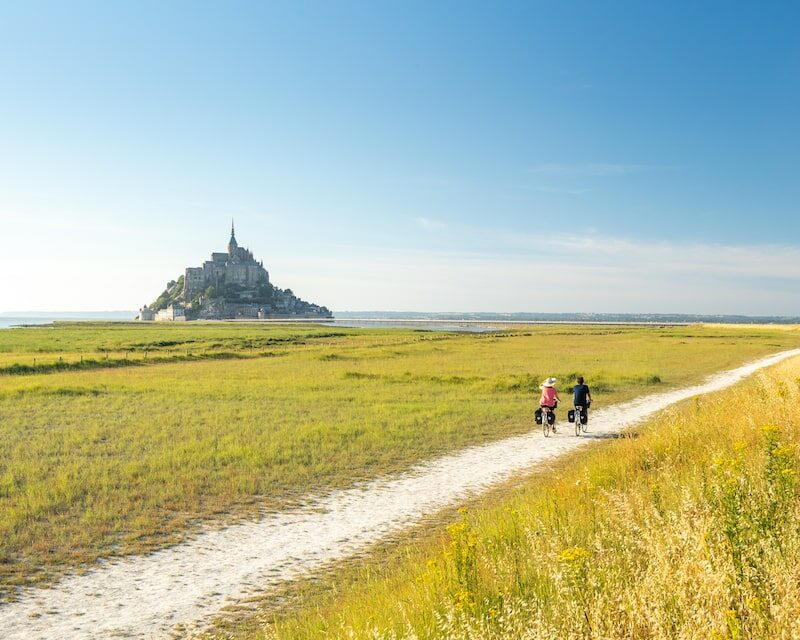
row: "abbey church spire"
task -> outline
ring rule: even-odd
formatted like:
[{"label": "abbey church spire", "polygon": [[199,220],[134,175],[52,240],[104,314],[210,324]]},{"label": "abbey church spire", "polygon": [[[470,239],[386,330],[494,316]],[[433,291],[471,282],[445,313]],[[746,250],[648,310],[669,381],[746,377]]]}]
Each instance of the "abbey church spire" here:
[{"label": "abbey church spire", "polygon": [[228,246],[228,251],[229,255],[233,255],[238,247],[238,244],[235,238],[234,221],[232,217],[231,232],[231,237]]}]

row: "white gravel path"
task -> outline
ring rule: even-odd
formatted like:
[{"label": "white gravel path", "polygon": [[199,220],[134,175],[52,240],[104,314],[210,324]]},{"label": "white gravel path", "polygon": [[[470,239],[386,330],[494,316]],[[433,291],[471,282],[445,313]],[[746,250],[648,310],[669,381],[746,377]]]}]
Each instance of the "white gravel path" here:
[{"label": "white gravel path", "polygon": [[204,532],[184,543],[151,554],[103,562],[86,575],[66,577],[50,589],[28,588],[17,602],[0,605],[0,639],[9,640],[104,638],[165,638],[176,624],[192,625],[207,619],[225,607],[261,589],[312,573],[327,564],[354,555],[369,545],[444,508],[458,503],[544,461],[635,424],[674,403],[693,396],[726,388],[760,369],[800,354],[799,348],[769,356],[733,370],[714,375],[701,385],[648,396],[593,412],[588,434],[579,438],[564,419],[557,435],[545,439],[537,427],[530,433],[475,447],[412,467],[407,473],[329,494],[301,508],[269,515],[257,522],[244,522],[220,530]]}]

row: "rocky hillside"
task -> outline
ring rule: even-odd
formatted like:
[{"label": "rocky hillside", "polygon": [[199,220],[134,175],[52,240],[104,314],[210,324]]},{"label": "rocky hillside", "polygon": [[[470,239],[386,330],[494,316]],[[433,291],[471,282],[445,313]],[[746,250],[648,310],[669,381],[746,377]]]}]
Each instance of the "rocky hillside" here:
[{"label": "rocky hillside", "polygon": [[268,282],[260,284],[256,289],[246,289],[234,283],[224,283],[216,287],[212,286],[197,294],[190,300],[186,300],[184,294],[184,276],[180,276],[177,280],[170,281],[164,290],[152,304],[151,308],[157,311],[174,304],[185,305],[187,318],[192,319],[207,319],[233,317],[245,310],[255,314],[262,309],[266,314],[280,316],[288,315],[332,317],[332,313],[326,307],[307,302],[296,296],[291,289],[281,289]]}]

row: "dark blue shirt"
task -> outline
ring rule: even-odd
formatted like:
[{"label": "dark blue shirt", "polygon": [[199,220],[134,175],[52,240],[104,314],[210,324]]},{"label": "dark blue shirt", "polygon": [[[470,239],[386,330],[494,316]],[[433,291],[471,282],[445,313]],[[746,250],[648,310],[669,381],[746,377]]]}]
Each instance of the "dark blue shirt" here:
[{"label": "dark blue shirt", "polygon": [[590,391],[588,385],[584,384],[582,385],[575,385],[573,388],[573,402],[575,406],[589,407],[588,395],[590,395]]}]

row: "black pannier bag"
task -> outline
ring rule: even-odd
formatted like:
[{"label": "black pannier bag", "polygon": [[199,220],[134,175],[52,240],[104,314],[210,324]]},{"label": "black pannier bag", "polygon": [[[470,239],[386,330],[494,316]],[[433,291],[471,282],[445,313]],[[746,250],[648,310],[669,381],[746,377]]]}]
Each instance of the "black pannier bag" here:
[{"label": "black pannier bag", "polygon": [[581,424],[585,425],[588,424],[588,410],[584,407],[581,412],[580,418]]},{"label": "black pannier bag", "polygon": [[570,423],[574,423],[575,419],[575,410],[568,410],[568,422]]},{"label": "black pannier bag", "polygon": [[541,425],[542,423],[542,413],[543,413],[541,408],[535,410],[535,421],[537,425]]},{"label": "black pannier bag", "polygon": [[555,422],[556,418],[555,412],[551,411],[547,413],[547,416],[548,424],[552,426]]}]

